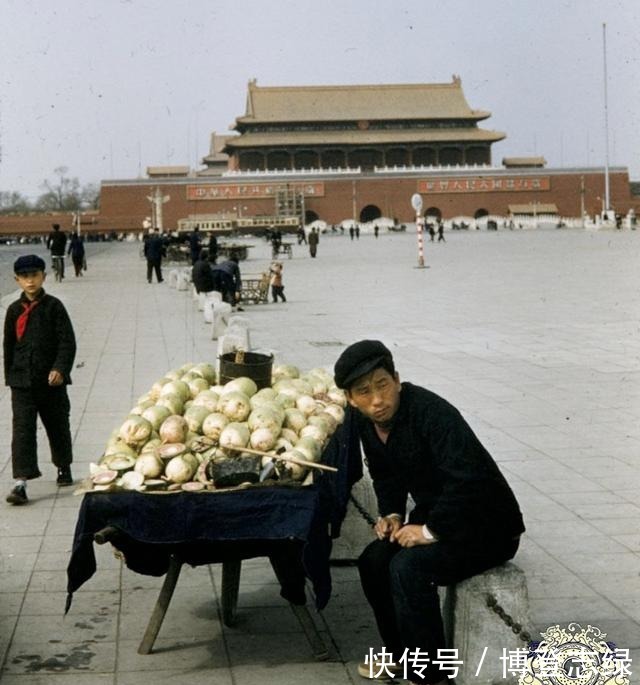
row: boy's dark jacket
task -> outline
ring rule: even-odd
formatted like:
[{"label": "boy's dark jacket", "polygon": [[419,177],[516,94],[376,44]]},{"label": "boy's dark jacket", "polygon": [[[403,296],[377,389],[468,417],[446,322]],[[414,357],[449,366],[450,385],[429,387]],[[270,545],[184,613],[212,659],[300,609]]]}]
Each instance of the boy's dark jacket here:
[{"label": "boy's dark jacket", "polygon": [[61,301],[41,290],[37,297],[38,305],[31,311],[26,329],[20,342],[16,337],[16,321],[23,311],[22,303],[29,302],[24,294],[8,308],[5,320],[3,341],[5,384],[17,388],[24,388],[47,383],[48,375],[53,368],[63,375],[65,384],[71,384],[71,372],[76,352],[76,343],[73,328],[67,312]]}]

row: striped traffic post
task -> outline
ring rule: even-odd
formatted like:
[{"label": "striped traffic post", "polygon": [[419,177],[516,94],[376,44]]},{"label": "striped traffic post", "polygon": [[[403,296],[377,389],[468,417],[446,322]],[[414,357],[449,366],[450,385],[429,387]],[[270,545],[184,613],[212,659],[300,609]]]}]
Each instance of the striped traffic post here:
[{"label": "striped traffic post", "polygon": [[422,199],[419,193],[412,194],[411,202],[412,206],[416,213],[416,226],[418,250],[418,263],[416,268],[425,268],[424,253],[423,231],[424,229],[424,219],[422,215]]}]

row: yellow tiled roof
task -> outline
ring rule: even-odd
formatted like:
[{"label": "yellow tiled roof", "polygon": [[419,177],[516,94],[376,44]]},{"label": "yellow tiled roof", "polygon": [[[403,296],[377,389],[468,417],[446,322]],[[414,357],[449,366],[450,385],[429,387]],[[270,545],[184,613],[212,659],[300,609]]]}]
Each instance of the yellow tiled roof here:
[{"label": "yellow tiled roof", "polygon": [[249,82],[245,115],[235,119],[238,124],[278,122],[384,120],[411,119],[465,119],[480,120],[490,116],[489,112],[471,109],[466,101],[459,77],[454,77],[452,83],[438,84],[403,84],[261,87],[254,81]]}]

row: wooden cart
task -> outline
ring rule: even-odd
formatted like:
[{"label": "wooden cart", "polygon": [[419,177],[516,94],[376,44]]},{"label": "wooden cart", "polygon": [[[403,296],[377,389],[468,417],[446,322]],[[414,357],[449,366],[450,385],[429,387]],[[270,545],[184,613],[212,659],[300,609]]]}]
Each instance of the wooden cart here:
[{"label": "wooden cart", "polygon": [[218,243],[218,255],[230,259],[235,256],[240,261],[246,260],[248,256],[248,249],[254,247],[254,245],[230,243]]},{"label": "wooden cart", "polygon": [[269,285],[270,277],[268,271],[259,275],[252,275],[242,278],[242,285],[240,293],[240,303],[254,303],[256,304],[268,302]]}]

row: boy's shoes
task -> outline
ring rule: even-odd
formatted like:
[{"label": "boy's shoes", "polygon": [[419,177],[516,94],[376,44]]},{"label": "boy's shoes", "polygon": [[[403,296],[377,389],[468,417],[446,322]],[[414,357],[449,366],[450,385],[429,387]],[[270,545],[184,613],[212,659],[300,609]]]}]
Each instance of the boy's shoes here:
[{"label": "boy's shoes", "polygon": [[71,472],[71,470],[69,466],[58,467],[57,485],[62,486],[68,486],[73,484],[73,478]]},{"label": "boy's shoes", "polygon": [[26,492],[26,487],[23,485],[16,485],[7,496],[6,499],[7,502],[14,505],[19,505],[26,504],[28,500]]}]

